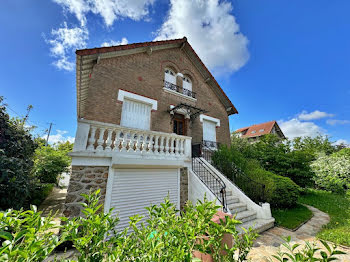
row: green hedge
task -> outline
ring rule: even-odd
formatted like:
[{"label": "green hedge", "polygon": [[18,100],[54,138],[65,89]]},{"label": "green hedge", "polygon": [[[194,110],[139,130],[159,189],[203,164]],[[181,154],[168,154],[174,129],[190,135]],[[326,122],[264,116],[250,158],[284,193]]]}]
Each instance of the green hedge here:
[{"label": "green hedge", "polygon": [[265,170],[261,166],[257,160],[244,158],[242,154],[237,149],[233,148],[221,147],[218,151],[214,153],[212,160],[214,165],[227,177],[232,181],[248,196],[255,202],[268,202],[272,207],[284,208],[294,206],[296,203],[300,194],[300,187],[291,180],[290,178],[281,176]]},{"label": "green hedge", "polygon": [[260,168],[261,169],[247,170],[247,174],[252,180],[256,181],[265,185],[264,195],[266,202],[270,203],[271,207],[285,208],[290,207],[295,205],[297,201],[300,194],[299,186],[297,185],[289,178],[277,175],[273,173]]}]

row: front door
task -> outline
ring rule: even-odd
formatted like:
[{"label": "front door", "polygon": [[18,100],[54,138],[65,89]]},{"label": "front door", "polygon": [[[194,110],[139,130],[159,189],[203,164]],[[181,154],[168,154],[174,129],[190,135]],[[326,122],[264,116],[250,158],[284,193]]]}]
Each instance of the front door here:
[{"label": "front door", "polygon": [[180,135],[186,135],[186,124],[184,116],[179,114],[175,114],[174,116],[173,123],[173,133]]}]

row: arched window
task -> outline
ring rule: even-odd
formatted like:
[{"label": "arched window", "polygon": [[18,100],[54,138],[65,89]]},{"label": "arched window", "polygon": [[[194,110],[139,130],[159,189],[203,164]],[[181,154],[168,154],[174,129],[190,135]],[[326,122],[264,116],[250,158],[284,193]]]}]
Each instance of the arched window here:
[{"label": "arched window", "polygon": [[170,83],[176,85],[176,76],[175,72],[171,69],[170,68],[166,68],[165,70],[165,74],[164,79],[165,81]]},{"label": "arched window", "polygon": [[183,79],[183,94],[187,95],[188,96],[192,97],[192,83],[191,79],[188,76],[184,76]]}]

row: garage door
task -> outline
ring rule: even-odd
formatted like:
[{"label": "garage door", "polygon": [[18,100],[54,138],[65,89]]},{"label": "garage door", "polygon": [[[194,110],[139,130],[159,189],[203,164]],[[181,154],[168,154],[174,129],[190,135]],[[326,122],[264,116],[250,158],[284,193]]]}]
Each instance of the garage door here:
[{"label": "garage door", "polygon": [[[138,214],[143,215],[147,215],[146,207],[155,204],[157,205],[163,202],[165,197],[169,195],[170,201],[174,203],[179,207],[179,173],[177,169],[165,169],[148,170],[142,169],[144,170],[115,170],[113,180],[110,205],[114,209],[113,213],[119,216],[120,220],[119,224],[117,228],[122,229],[129,225],[129,217]],[[142,220],[145,221],[147,217]]]}]

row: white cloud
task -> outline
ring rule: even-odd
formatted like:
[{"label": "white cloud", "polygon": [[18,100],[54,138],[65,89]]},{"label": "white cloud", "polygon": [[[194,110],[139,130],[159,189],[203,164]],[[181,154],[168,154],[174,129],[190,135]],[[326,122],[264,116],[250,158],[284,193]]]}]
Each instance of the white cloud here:
[{"label": "white cloud", "polygon": [[148,15],[149,11],[149,7],[154,3],[154,0],[52,0],[60,5],[68,12],[74,14],[81,24],[81,26],[85,26],[87,22],[86,15],[87,13],[91,12],[102,17],[104,21],[107,26],[111,26],[118,17],[126,17],[135,20],[139,20],[144,17]]},{"label": "white cloud", "polygon": [[111,40],[108,42],[103,42],[101,45],[101,47],[115,46],[120,45],[124,45],[128,44],[128,42],[127,38],[123,37],[121,41],[117,41]]},{"label": "white cloud", "polygon": [[344,139],[340,139],[336,141],[332,144],[337,145],[339,145],[344,144],[348,146],[349,147],[350,146],[350,142]]},{"label": "white cloud", "polygon": [[86,42],[88,38],[88,30],[84,27],[81,28],[79,27],[68,28],[67,23],[63,23],[63,27],[56,29],[52,29],[51,34],[52,39],[46,39],[46,42],[51,46],[50,51],[51,55],[58,59],[53,63],[57,68],[69,71],[72,71],[74,68],[75,62],[70,60],[72,56],[72,49],[80,49],[86,47]]},{"label": "white cloud", "polygon": [[191,1],[187,0],[170,0],[171,5],[168,16],[160,29],[157,33],[156,40],[179,38],[186,36],[193,47],[206,65],[213,69],[223,71],[235,71],[242,67],[249,60],[249,53],[247,48],[248,40],[241,32],[235,18],[231,13],[233,9],[231,3],[225,1],[213,0],[195,0]]},{"label": "white cloud", "polygon": [[302,136],[309,136],[314,137],[320,134],[324,134],[325,132],[321,127],[312,122],[303,122],[296,118],[287,121],[283,121],[283,120],[279,121],[279,125],[282,131],[285,135],[287,137],[291,139]]},{"label": "white cloud", "polygon": [[306,121],[318,119],[329,117],[333,117],[335,115],[333,114],[332,114],[324,112],[317,110],[314,111],[309,113],[306,111],[301,111],[303,112],[299,114],[298,117],[301,120],[306,120]]},{"label": "white cloud", "polygon": [[341,120],[333,119],[329,119],[325,122],[330,125],[341,125],[350,124],[350,120]]},{"label": "white cloud", "polygon": [[[76,138],[70,136],[66,136],[66,135],[68,132],[69,131],[61,130],[56,130],[56,134],[51,134],[49,137],[49,143],[52,144],[60,142],[64,142],[68,141],[72,143],[74,143],[74,139]],[[46,135],[42,137],[42,138],[46,139]]]}]

